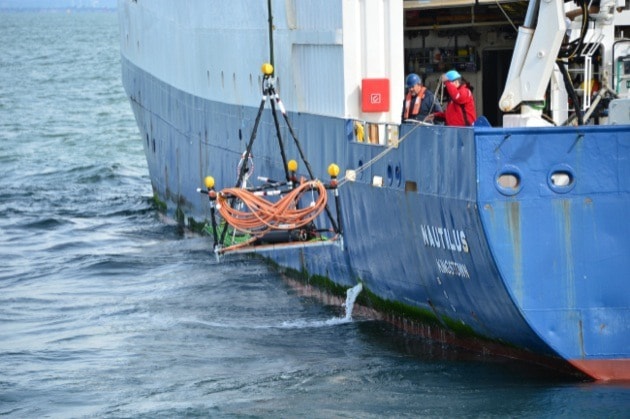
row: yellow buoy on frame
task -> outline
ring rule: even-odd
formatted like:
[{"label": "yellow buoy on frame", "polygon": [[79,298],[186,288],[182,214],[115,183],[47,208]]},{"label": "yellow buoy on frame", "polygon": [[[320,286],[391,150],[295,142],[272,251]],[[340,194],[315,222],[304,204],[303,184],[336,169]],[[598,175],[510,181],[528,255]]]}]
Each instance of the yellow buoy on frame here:
[{"label": "yellow buoy on frame", "polygon": [[263,74],[268,76],[272,75],[274,70],[273,66],[269,63],[264,63],[261,68],[261,70]]},{"label": "yellow buoy on frame", "polygon": [[296,160],[290,160],[287,164],[288,170],[291,172],[296,172],[298,168],[298,164]]},{"label": "yellow buoy on frame", "polygon": [[328,173],[332,178],[336,178],[339,174],[340,170],[339,166],[334,163],[333,163],[329,165],[328,169]]},{"label": "yellow buoy on frame", "polygon": [[208,176],[204,178],[204,183],[207,189],[211,189],[214,187],[215,183],[215,181],[213,177],[212,176]]}]

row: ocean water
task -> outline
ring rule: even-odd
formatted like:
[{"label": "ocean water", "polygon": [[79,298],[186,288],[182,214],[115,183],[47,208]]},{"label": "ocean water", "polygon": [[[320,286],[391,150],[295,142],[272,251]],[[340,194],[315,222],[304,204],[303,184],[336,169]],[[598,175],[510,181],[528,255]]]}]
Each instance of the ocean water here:
[{"label": "ocean water", "polygon": [[459,352],[406,335],[380,322],[357,316],[346,321],[344,307],[324,303],[294,290],[277,272],[258,260],[246,258],[217,262],[210,251],[210,239],[181,231],[154,209],[141,140],[121,85],[116,13],[4,13],[0,14],[0,416],[23,418],[60,417],[312,417],[316,418],[449,417],[501,418],[506,417],[630,417],[630,384],[600,384],[559,377],[526,365]]}]

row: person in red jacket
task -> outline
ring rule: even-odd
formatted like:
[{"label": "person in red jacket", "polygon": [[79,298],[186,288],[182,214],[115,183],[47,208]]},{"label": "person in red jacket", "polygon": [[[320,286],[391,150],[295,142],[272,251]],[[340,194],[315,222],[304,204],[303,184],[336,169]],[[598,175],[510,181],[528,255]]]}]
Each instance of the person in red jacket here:
[{"label": "person in red jacket", "polygon": [[477,117],[473,95],[467,84],[463,82],[460,74],[455,70],[450,70],[441,77],[450,100],[446,107],[445,112],[435,114],[436,118],[444,118],[446,125],[453,126],[472,126]]}]

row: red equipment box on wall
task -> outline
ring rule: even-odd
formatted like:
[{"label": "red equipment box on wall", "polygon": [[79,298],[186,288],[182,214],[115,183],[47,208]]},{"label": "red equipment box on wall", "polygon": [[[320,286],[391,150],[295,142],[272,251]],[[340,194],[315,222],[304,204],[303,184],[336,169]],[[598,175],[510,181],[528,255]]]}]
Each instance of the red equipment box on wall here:
[{"label": "red equipment box on wall", "polygon": [[362,79],[362,112],[389,112],[390,92],[390,86],[389,79]]}]

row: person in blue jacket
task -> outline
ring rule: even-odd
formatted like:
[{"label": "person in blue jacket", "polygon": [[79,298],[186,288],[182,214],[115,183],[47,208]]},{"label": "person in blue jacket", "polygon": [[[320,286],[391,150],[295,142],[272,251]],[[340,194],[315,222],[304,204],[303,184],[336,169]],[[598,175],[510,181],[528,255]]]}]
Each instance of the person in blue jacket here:
[{"label": "person in blue jacket", "polygon": [[434,93],[432,92],[423,85],[421,77],[415,73],[411,73],[406,78],[407,93],[403,104],[402,121],[413,119],[414,120],[423,121],[428,120],[427,117],[435,112],[442,112],[441,106],[435,97]]}]

